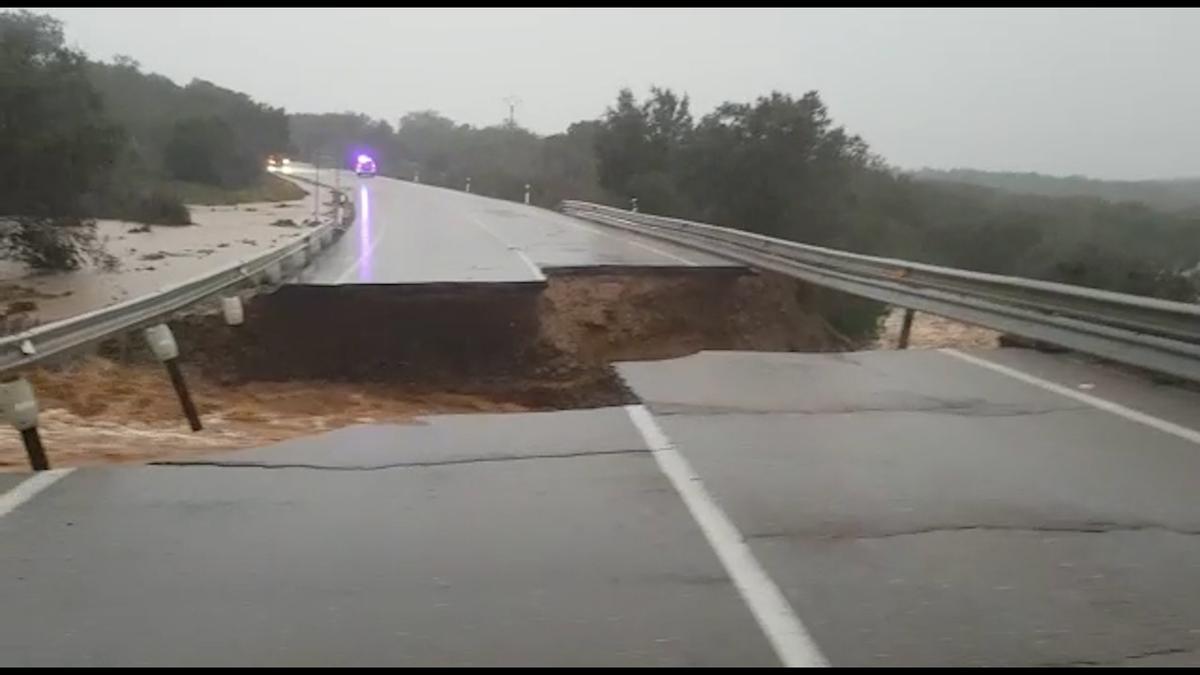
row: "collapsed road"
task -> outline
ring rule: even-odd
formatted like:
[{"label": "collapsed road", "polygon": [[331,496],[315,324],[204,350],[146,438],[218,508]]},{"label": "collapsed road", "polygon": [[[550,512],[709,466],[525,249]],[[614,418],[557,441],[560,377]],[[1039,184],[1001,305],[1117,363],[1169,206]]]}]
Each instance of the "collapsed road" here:
[{"label": "collapsed road", "polygon": [[[1199,460],[1198,394],[1068,355],[1015,349],[863,351],[821,320],[821,303],[838,301],[790,280],[758,274],[702,254],[614,232],[531,207],[384,179],[355,184],[359,220],[297,283],[247,305],[247,324],[235,331],[204,315],[184,319],[178,329],[189,370],[210,391],[198,401],[246,432],[243,441],[123,459],[153,464],[88,468],[39,476],[0,474],[0,593],[0,663],[12,665],[1195,665],[1200,648],[1200,605],[1185,590],[1200,556],[1200,511],[1192,497]],[[166,408],[139,371],[137,352],[42,376],[79,420],[114,402],[113,416]],[[81,397],[72,376],[127,382],[117,396]],[[323,415],[324,429],[290,423]],[[271,401],[295,415],[269,413]]]}]

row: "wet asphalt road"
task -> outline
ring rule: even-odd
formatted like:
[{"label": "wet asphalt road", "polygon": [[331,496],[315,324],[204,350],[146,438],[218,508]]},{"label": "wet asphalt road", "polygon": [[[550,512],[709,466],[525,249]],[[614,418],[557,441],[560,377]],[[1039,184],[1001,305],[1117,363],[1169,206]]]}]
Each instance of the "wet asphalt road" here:
[{"label": "wet asphalt road", "polygon": [[[707,353],[667,362],[624,364],[619,368],[730,515],[833,665],[851,666],[1023,666],[1067,664],[1200,664],[1200,594],[1192,590],[1200,568],[1200,444],[1185,439],[941,353],[912,351],[834,355]],[[1200,396],[1071,359],[1018,350],[997,350],[983,355],[1042,374],[1058,384],[1117,399],[1164,418],[1188,409],[1195,429]]]},{"label": "wet asphalt road", "polygon": [[[0,518],[0,663],[7,665],[768,665],[780,663],[745,590],[737,585],[691,501],[685,504],[627,409],[439,417],[415,425],[358,427],[184,465],[76,470]],[[1200,444],[946,353],[913,351],[842,354],[760,354],[709,352],[670,361],[621,364],[622,372],[829,661],[835,665],[1197,665],[1200,652],[1200,595],[1193,590],[1200,567]],[[984,357],[1194,430],[1200,395],[1063,356],[999,349]]]},{"label": "wet asphalt road", "polygon": [[538,283],[544,281],[543,270],[585,267],[643,267],[738,266],[707,254],[685,250],[657,240],[625,236],[552,211],[498,199],[383,177],[362,179],[343,171],[342,186],[356,199],[356,222],[335,245],[323,253],[296,283],[323,285],[481,282]]}]

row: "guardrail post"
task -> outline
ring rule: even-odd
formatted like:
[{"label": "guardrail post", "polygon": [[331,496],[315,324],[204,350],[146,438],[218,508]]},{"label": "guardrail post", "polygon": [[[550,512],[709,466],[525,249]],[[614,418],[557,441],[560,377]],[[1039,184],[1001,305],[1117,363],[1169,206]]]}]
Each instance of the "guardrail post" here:
[{"label": "guardrail post", "polygon": [[50,468],[37,426],[38,408],[36,398],[28,381],[22,377],[14,375],[0,383],[0,411],[10,424],[21,433],[23,442],[31,468],[35,471],[44,471]]},{"label": "guardrail post", "polygon": [[905,349],[908,347],[912,324],[915,312],[911,309],[905,309],[898,345],[898,349]]},{"label": "guardrail post", "polygon": [[634,196],[631,200],[631,212],[638,212],[638,199]]},{"label": "guardrail post", "polygon": [[524,204],[530,204],[530,192],[531,188],[530,184],[525,184],[524,189]]},{"label": "guardrail post", "polygon": [[165,365],[174,388],[178,396],[184,413],[193,431],[200,431],[202,427],[200,419],[178,363],[178,346],[168,325],[163,322],[145,329],[144,333],[146,340],[156,357]]}]

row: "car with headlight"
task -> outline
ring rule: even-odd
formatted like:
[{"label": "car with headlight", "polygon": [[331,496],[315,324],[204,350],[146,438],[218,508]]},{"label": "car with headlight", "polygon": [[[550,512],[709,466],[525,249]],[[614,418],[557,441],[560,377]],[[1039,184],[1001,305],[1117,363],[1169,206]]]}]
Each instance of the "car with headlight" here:
[{"label": "car with headlight", "polygon": [[356,159],[355,172],[360,177],[373,177],[376,173],[376,162],[369,156],[361,153]]}]

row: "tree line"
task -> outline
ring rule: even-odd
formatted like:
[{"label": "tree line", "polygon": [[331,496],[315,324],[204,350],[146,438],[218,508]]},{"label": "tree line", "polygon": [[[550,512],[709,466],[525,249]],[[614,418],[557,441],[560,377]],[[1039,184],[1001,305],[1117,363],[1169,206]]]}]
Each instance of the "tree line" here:
[{"label": "tree line", "polygon": [[642,101],[625,88],[598,119],[576,122],[563,134],[541,136],[509,124],[478,128],[456,123],[430,110],[406,115],[395,126],[355,114],[291,116],[298,151],[312,155],[316,147],[358,143],[375,148],[382,158],[381,170],[393,176],[461,189],[469,176],[474,192],[519,201],[526,183],[534,185],[533,202],[550,208],[566,197],[627,207],[635,196],[641,210],[729,226],[808,243],[996,273],[1018,275],[1193,302],[1200,287],[1193,272],[1200,263],[1200,211],[1163,211],[1139,201],[1113,201],[1097,196],[1027,194],[955,181],[925,180],[891,166],[861,138],[838,125],[815,90],[796,97],[775,91],[749,102],[726,102],[696,120],[686,95],[654,86]]},{"label": "tree line", "polygon": [[1062,183],[1043,183],[1042,194],[1017,193],[1009,176],[1001,189],[957,180],[924,180],[890,166],[860,137],[838,125],[816,91],[796,97],[775,91],[747,102],[727,102],[696,118],[687,95],[655,86],[641,100],[626,88],[597,118],[573,123],[562,133],[541,136],[512,123],[474,128],[428,110],[408,113],[392,123],[353,113],[292,114],[199,79],[182,87],[122,56],[103,64],[65,46],[61,24],[50,16],[0,11],[0,253],[42,267],[71,268],[90,255],[89,217],[118,217],[155,222],[186,222],[188,217],[173,188],[190,182],[235,189],[263,178],[263,157],[276,151],[346,165],[359,150],[375,154],[383,174],[461,190],[469,177],[474,192],[518,201],[530,184],[532,203],[550,208],[568,197],[627,207],[635,196],[642,210],[710,222],[809,243],[997,273],[1020,275],[1174,299],[1196,300],[1200,248],[1200,211],[1192,207],[1168,212],[1139,201],[1111,201],[1103,195],[1065,196]]},{"label": "tree line", "polygon": [[188,224],[191,218],[177,191],[191,183],[235,191],[263,180],[266,155],[291,150],[286,111],[259,103],[248,96],[198,79],[182,87],[161,76],[142,72],[136,61],[120,56],[111,63],[91,62],[85,54],[66,45],[60,20],[26,11],[4,11],[0,13],[0,256],[20,260],[37,269],[75,269],[88,260],[110,263],[95,238],[94,218],[114,218],[161,224]]}]

